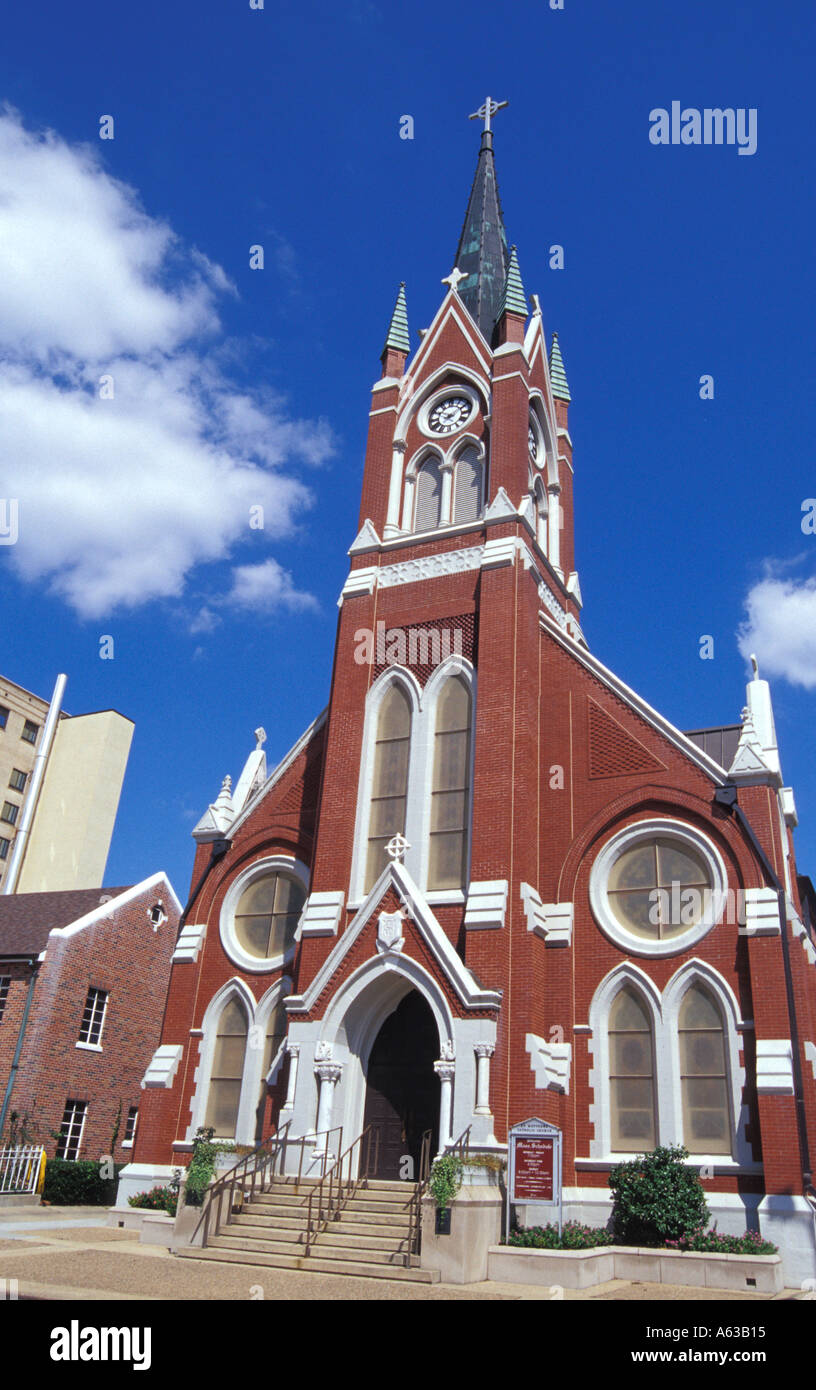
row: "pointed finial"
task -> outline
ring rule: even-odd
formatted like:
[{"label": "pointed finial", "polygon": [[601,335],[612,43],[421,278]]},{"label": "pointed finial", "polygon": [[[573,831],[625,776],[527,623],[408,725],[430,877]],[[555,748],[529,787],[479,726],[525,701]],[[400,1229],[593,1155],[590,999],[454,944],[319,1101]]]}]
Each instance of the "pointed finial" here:
[{"label": "pointed finial", "polygon": [[458,267],[454,267],[449,276],[442,279],[441,283],[449,285],[454,292],[458,294],[458,288],[460,281],[467,278],[466,273],[458,269]]},{"label": "pointed finial", "polygon": [[534,316],[541,316],[542,312],[539,297],[536,293],[530,296],[530,303],[532,304]]},{"label": "pointed finial", "polygon": [[498,315],[508,312],[521,315],[525,320],[527,316],[527,302],[521,278],[516,246],[511,247],[510,259],[505,284],[503,297]]},{"label": "pointed finial", "polygon": [[484,132],[487,133],[491,132],[491,118],[498,111],[508,106],[508,101],[496,102],[489,95],[482,106],[475,112],[470,115],[469,119],[484,119]]},{"label": "pointed finial", "polygon": [[554,398],[570,403],[571,399],[564,366],[558,339],[558,334],[553,332],[549,358],[550,377],[552,390]]},{"label": "pointed finial", "polygon": [[256,739],[256,750],[261,749],[263,745],[267,740],[267,735],[265,730],[263,727],[259,727],[253,732]]},{"label": "pointed finial", "polygon": [[389,327],[384,350],[391,349],[408,354],[410,350],[410,343],[405,292],[405,282],[401,282]]}]

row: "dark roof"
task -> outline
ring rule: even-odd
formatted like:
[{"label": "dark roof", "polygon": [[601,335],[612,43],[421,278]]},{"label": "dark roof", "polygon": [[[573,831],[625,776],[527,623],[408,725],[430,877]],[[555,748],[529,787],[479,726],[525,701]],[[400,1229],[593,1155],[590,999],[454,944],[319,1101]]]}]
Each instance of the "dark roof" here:
[{"label": "dark roof", "polygon": [[44,950],[50,930],[67,926],[99,907],[104,901],[118,896],[128,890],[123,887],[103,888],[15,894],[0,897],[0,956],[37,954]]},{"label": "dark roof", "polygon": [[468,277],[459,282],[459,295],[489,344],[492,339],[494,328],[500,313],[509,260],[493,157],[492,132],[484,131],[477,166],[454,265]]},{"label": "dark roof", "polygon": [[686,731],[686,736],[723,768],[728,771],[734,759],[742,730],[742,724],[723,726]]}]

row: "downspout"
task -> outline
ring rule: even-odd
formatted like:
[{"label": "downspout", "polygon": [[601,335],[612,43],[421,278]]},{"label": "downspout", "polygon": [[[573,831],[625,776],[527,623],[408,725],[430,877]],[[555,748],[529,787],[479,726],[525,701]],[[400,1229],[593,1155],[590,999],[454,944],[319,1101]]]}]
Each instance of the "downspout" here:
[{"label": "downspout", "polygon": [[33,996],[40,963],[38,957],[26,956],[5,956],[3,960],[24,961],[30,965],[31,971],[28,990],[21,1021],[16,1045],[0,1113],[0,1137],[4,1134],[7,1113],[16,1076],[19,1066],[26,1028],[33,1000]]},{"label": "downspout", "polygon": [[5,896],[15,892],[26,849],[27,842],[37,805],[61,710],[62,699],[68,676],[60,673],[56,682],[31,776],[28,792],[23,807],[23,814],[15,837],[11,860],[0,892]]},{"label": "downspout", "polygon": [[813,1193],[812,1174],[804,1102],[804,1081],[801,1065],[798,1027],[793,986],[787,916],[787,895],[738,800],[737,788],[731,783],[716,789],[714,801],[735,817],[759,860],[768,879],[777,892],[779,911],[787,1006],[791,1037],[795,1108],[800,1154],[803,1176],[803,1192],[813,1206],[809,1193]]},{"label": "downspout", "polygon": [[191,890],[190,895],[180,917],[177,933],[177,944],[189,913],[215,864],[224,856],[231,847],[232,840],[222,838],[211,842],[211,856],[203,872],[195,886]]}]

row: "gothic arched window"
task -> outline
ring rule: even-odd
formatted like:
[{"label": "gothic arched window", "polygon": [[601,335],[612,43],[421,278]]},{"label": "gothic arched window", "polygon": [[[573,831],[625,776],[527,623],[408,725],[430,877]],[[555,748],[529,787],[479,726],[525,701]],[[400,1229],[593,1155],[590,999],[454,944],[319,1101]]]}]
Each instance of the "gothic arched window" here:
[{"label": "gothic arched window", "polygon": [[546,555],[547,551],[547,539],[548,507],[546,493],[543,483],[540,478],[536,478],[534,486],[534,493],[536,508],[536,534],[539,547]]},{"label": "gothic arched window", "polygon": [[439,460],[433,457],[424,462],[418,472],[416,484],[415,531],[421,531],[435,529],[440,525],[442,493],[442,474]]},{"label": "gothic arched window", "polygon": [[458,675],[449,678],[442,687],[436,703],[436,721],[434,738],[428,879],[428,890],[461,889],[466,882],[467,864],[470,788],[471,696],[469,685]]},{"label": "gothic arched window", "polygon": [[282,991],[277,1003],[271,1008],[267,1020],[258,1103],[256,1115],[256,1130],[255,1135],[256,1143],[260,1143],[263,1137],[262,1131],[268,1093],[266,1078],[273,1060],[286,1034],[287,1020]]},{"label": "gothic arched window", "polygon": [[679,1013],[678,1025],[684,1142],[690,1153],[732,1153],[732,1129],[728,1092],[724,1026],[720,1010],[711,993],[699,984],[690,987],[683,998]]},{"label": "gothic arched window", "polygon": [[481,514],[483,502],[483,466],[475,448],[470,447],[463,451],[456,463],[454,478],[453,499],[453,523],[461,523],[476,520]]},{"label": "gothic arched window", "polygon": [[206,1112],[204,1123],[206,1127],[212,1127],[218,1137],[234,1138],[236,1132],[247,1043],[248,1029],[247,1015],[238,999],[232,996],[225,1004],[219,1017],[214,1047]]},{"label": "gothic arched window", "polygon": [[399,684],[395,683],[390,686],[381,703],[378,714],[370,808],[365,883],[365,892],[369,891],[387,863],[385,846],[395,833],[404,834],[411,730],[411,706],[407,695]]},{"label": "gothic arched window", "polygon": [[650,1012],[637,992],[627,986],[620,990],[610,1010],[608,1026],[609,1044],[609,1079],[611,1122],[611,1147],[614,1152],[648,1152],[656,1145],[656,1106],[653,1032]]}]

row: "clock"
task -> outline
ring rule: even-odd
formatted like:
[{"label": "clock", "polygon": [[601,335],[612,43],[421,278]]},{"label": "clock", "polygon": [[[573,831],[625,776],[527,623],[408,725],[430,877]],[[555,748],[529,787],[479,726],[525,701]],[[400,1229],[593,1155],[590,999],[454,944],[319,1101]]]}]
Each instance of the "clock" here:
[{"label": "clock", "polygon": [[531,461],[536,465],[538,458],[538,441],[535,429],[531,423],[528,428],[528,448]]},{"label": "clock", "polygon": [[465,396],[449,396],[438,403],[429,414],[428,421],[428,428],[435,434],[446,435],[461,429],[472,413],[472,402]]}]

